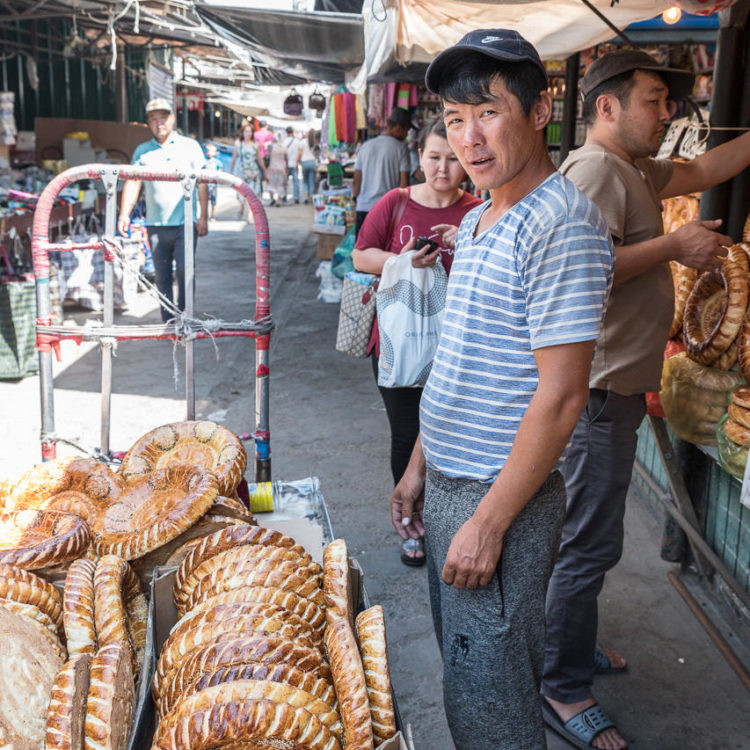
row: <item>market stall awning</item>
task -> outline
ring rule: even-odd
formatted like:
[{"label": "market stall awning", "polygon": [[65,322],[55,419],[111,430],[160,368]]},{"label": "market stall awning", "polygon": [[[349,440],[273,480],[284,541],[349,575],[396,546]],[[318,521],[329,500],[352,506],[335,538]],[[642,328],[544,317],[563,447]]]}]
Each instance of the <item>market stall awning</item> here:
[{"label": "market stall awning", "polygon": [[[367,4],[363,10],[366,24],[367,46],[367,74],[370,79],[394,77],[400,66],[416,63],[427,64],[440,51],[452,45],[468,31],[479,28],[509,28],[517,30],[536,46],[543,60],[565,58],[574,52],[613,38],[614,31],[581,0],[432,0],[399,0],[383,14],[382,8],[374,14]],[[657,16],[670,5],[666,0],[620,0],[612,5],[612,0],[589,0],[591,4],[621,30],[633,23]]]},{"label": "market stall awning", "polygon": [[347,73],[360,67],[365,58],[364,25],[362,17],[358,14],[337,13],[276,11],[204,2],[195,6],[202,20],[221,36],[247,48],[253,56],[265,62],[275,70],[305,80],[343,83]]}]

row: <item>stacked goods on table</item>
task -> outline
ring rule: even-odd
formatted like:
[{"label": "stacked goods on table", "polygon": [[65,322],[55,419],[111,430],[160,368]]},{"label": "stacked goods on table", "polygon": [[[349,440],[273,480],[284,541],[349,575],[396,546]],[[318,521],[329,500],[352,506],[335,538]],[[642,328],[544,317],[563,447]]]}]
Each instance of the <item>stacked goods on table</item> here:
[{"label": "stacked goods on table", "polygon": [[193,538],[217,528],[253,528],[254,518],[235,497],[246,466],[246,454],[239,439],[223,427],[207,421],[162,426],[143,437],[131,448],[117,473],[91,459],[65,459],[36,466],[17,480],[0,482],[0,654],[4,667],[0,672],[0,745],[21,748],[124,749],[131,731],[136,681],[143,667],[147,622],[147,602],[134,568],[145,560],[181,559],[194,545]]},{"label": "stacked goods on table", "polygon": [[357,617],[358,639],[354,634],[354,616],[347,549],[342,539],[332,542],[324,553],[323,570],[295,540],[278,532],[258,527],[234,526],[207,536],[185,556],[174,578],[174,600],[180,617],[161,649],[152,685],[152,692],[160,719],[153,741],[154,750],[228,747],[283,747],[293,749],[357,750],[374,747],[396,734],[395,718],[392,704],[382,609],[374,606]]},{"label": "stacked goods on table", "polygon": [[730,393],[727,413],[719,422],[717,430],[717,440],[719,460],[723,468],[738,478],[743,478],[748,458],[748,453],[750,446],[750,387],[746,385],[740,385]]}]

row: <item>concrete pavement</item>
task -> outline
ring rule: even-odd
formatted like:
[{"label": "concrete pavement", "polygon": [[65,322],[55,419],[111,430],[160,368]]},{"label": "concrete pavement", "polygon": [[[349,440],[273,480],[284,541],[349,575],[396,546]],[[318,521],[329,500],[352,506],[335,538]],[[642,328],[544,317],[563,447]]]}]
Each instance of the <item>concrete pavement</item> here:
[{"label": "concrete pavement", "polygon": [[[369,598],[385,606],[394,686],[403,719],[412,725],[416,750],[448,750],[452,747],[442,708],[440,660],[429,615],[425,570],[408,568],[399,563],[397,539],[389,521],[390,472],[388,462],[389,439],[386,416],[367,361],[349,358],[334,351],[338,307],[317,301],[315,241],[310,232],[311,206],[284,206],[269,209],[272,257],[272,311],[276,325],[271,348],[271,436],[274,478],[289,479],[318,475],[337,535],[343,536],[364,569]],[[595,692],[633,747],[642,750],[738,750],[748,747],[748,694],[665,577],[671,566],[659,559],[661,519],[634,494],[629,500],[624,560],[608,578],[600,602],[601,642],[621,651],[631,662],[628,674],[596,679]],[[158,424],[184,418],[181,377],[173,378],[173,348],[166,342],[121,343],[115,363],[112,448],[125,450],[135,438]],[[253,261],[249,226],[236,220],[236,202],[221,191],[219,219],[197,249],[197,308],[232,321],[252,313]],[[238,433],[252,431],[254,425],[253,346],[242,341],[221,341],[219,362],[209,341],[197,343],[197,400],[199,416],[218,418]],[[99,356],[91,346],[63,345],[63,366],[57,368],[56,405],[58,431],[93,446],[98,444]],[[0,381],[4,430],[0,440],[0,477],[17,474],[38,460],[39,401],[37,377],[14,382]],[[140,294],[137,302],[121,319],[157,322],[158,310],[152,301]],[[550,733],[549,750],[571,747]],[[70,316],[82,322],[95,315],[76,311]]]}]

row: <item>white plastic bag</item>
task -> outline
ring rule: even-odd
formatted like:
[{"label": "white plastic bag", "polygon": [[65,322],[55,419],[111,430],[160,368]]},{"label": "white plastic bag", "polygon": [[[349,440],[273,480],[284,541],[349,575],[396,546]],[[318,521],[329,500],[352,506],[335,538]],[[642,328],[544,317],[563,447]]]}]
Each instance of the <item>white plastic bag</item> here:
[{"label": "white plastic bag", "polygon": [[315,274],[321,280],[317,298],[325,303],[340,303],[342,297],[343,281],[331,273],[331,261],[321,261]]},{"label": "white plastic bag", "polygon": [[432,268],[413,268],[412,260],[415,250],[387,259],[383,269],[377,295],[377,314],[380,342],[378,385],[385,387],[424,386],[430,371],[437,346],[446,302],[447,274],[439,259]]}]

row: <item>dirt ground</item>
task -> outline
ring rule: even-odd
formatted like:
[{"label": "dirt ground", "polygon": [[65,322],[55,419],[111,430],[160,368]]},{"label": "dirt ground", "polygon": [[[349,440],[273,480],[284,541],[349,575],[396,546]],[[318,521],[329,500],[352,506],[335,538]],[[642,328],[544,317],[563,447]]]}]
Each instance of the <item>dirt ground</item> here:
[{"label": "dirt ground", "polygon": [[[442,710],[441,664],[430,618],[424,569],[407,568],[399,561],[397,539],[389,522],[390,481],[387,420],[367,361],[348,358],[334,351],[338,306],[317,300],[315,238],[311,233],[312,207],[289,205],[269,209],[272,261],[272,312],[276,326],[270,351],[271,433],[274,479],[293,479],[318,475],[337,536],[343,536],[364,570],[369,599],[385,607],[394,687],[403,720],[411,724],[416,750],[448,750],[453,747]],[[627,674],[598,678],[594,691],[633,747],[642,750],[740,750],[748,747],[749,695],[666,578],[672,566],[659,559],[661,517],[631,492],[626,519],[626,537],[624,561],[608,576],[600,602],[600,641],[622,652],[631,663]],[[165,342],[121,343],[114,366],[112,449],[124,450],[140,435],[159,424],[184,419],[182,352]],[[222,189],[218,217],[197,247],[197,309],[231,321],[252,316],[254,291],[252,227],[237,219],[237,202]],[[197,415],[218,420],[240,434],[254,429],[254,348],[245,341],[222,341],[217,361],[211,342],[197,343]],[[91,448],[99,444],[100,355],[93,345],[63,344],[63,361],[55,367],[55,413],[57,433]],[[0,477],[17,475],[39,459],[39,378],[29,377],[19,381],[0,381],[4,430],[0,440]],[[158,322],[157,304],[143,294],[118,319],[123,322]],[[97,315],[70,309],[68,319],[83,324]],[[549,733],[549,750],[571,747],[555,735]]]}]

